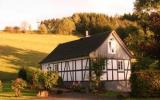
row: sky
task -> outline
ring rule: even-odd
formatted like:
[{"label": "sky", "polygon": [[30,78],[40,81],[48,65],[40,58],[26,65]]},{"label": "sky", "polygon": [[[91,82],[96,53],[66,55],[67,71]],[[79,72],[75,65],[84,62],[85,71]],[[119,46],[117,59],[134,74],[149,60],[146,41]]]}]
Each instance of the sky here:
[{"label": "sky", "polygon": [[74,13],[83,12],[88,12],[103,13],[110,16],[119,15],[121,15],[125,13],[132,13],[133,11],[133,4],[135,0],[0,0],[0,30],[4,29],[5,26],[19,26],[24,22],[26,22],[31,25],[32,29],[36,29],[38,25],[38,22],[42,21],[40,20],[55,18],[61,18],[65,17],[70,16]]}]

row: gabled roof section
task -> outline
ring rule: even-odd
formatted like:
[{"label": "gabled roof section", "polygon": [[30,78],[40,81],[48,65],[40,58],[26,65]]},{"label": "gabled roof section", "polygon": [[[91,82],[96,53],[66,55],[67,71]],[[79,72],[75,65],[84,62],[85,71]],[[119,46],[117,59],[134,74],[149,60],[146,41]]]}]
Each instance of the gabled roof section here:
[{"label": "gabled roof section", "polygon": [[96,35],[94,35],[90,37],[82,38],[78,40],[73,41],[62,44],[59,44],[47,57],[40,62],[41,64],[44,63],[56,61],[69,59],[74,58],[80,57],[89,56],[89,53],[97,49],[105,40],[111,32],[103,32],[105,33],[100,33]]},{"label": "gabled roof section", "polygon": [[133,58],[133,56],[130,51],[122,40],[119,36],[115,31],[112,31],[113,36],[115,37],[118,42],[124,50],[129,56],[129,57]]}]

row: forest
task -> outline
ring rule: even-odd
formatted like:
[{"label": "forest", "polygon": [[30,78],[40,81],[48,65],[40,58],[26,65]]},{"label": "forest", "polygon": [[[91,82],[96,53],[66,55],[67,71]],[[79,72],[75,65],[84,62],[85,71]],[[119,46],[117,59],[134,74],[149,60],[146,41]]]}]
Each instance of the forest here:
[{"label": "forest", "polygon": [[48,19],[41,21],[39,28],[39,32],[42,33],[63,34],[74,34],[82,36],[84,36],[86,30],[88,31],[90,35],[99,34],[103,32],[108,31],[115,30],[123,40],[132,52],[134,54],[134,58],[136,58],[136,62],[135,67],[137,66],[139,67],[135,69],[137,70],[142,69],[160,69],[160,52],[159,54],[160,48],[160,1],[158,0],[136,0],[134,4],[134,12],[131,14],[125,14],[121,16],[117,16],[111,17],[104,14],[90,13],[76,13],[69,17],[65,17],[61,19]]}]

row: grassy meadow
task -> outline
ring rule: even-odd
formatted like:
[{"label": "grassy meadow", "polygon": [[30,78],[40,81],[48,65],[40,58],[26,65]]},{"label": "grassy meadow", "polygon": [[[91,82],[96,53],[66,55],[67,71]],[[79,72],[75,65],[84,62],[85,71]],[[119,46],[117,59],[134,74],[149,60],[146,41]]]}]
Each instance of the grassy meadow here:
[{"label": "grassy meadow", "polygon": [[48,34],[44,35],[38,34],[29,34],[25,33],[25,34],[8,33],[0,32],[0,80],[9,80],[14,79],[19,68],[23,67],[30,68],[38,68],[40,65],[37,63],[40,61],[49,53],[60,43],[62,43],[78,39],[79,38],[78,36],[68,35],[58,35]]},{"label": "grassy meadow", "polygon": [[26,100],[35,99],[36,98],[37,100],[36,94],[38,93],[34,90],[26,89],[22,91],[22,96],[18,97],[15,97],[15,94],[11,88],[11,82],[8,81],[8,82],[3,83],[3,89],[4,90],[0,91],[0,100]]}]

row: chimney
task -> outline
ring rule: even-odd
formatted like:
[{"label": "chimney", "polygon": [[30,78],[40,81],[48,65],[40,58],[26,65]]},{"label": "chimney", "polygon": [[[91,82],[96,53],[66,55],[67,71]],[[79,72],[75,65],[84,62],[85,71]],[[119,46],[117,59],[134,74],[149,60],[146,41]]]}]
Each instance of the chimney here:
[{"label": "chimney", "polygon": [[86,30],[86,37],[90,37],[90,36],[88,32],[88,30]]}]

